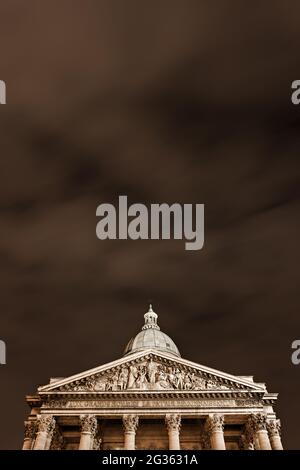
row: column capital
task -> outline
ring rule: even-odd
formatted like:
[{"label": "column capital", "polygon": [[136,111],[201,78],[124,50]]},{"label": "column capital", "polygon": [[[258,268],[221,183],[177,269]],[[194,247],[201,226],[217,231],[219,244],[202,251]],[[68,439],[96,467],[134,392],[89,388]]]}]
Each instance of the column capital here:
[{"label": "column capital", "polygon": [[55,418],[51,415],[38,415],[37,418],[38,432],[45,432],[48,434],[53,433],[55,426]]},{"label": "column capital", "polygon": [[168,431],[180,431],[181,423],[181,415],[179,414],[166,414],[165,419],[165,421]]},{"label": "column capital", "polygon": [[207,419],[206,422],[205,427],[208,434],[219,431],[223,432],[224,420],[224,416],[220,414],[210,414]]},{"label": "column capital", "polygon": [[35,421],[25,421],[24,424],[25,428],[24,435],[25,439],[33,439],[35,435],[37,427],[37,422]]},{"label": "column capital", "polygon": [[97,420],[95,416],[96,415],[80,415],[81,431],[85,433],[89,433],[93,435],[96,433],[97,427]]},{"label": "column capital", "polygon": [[137,415],[131,414],[125,414],[127,415],[123,415],[123,424],[125,432],[133,432],[135,433],[137,429],[139,421],[139,417]]},{"label": "column capital", "polygon": [[259,431],[266,430],[267,430],[267,415],[264,413],[255,413],[257,414],[252,414],[250,415],[247,423],[247,427],[253,431],[254,433]]},{"label": "column capital", "polygon": [[280,436],[281,432],[281,427],[280,420],[278,419],[269,419],[271,420],[267,420],[267,429],[270,437],[276,436]]}]

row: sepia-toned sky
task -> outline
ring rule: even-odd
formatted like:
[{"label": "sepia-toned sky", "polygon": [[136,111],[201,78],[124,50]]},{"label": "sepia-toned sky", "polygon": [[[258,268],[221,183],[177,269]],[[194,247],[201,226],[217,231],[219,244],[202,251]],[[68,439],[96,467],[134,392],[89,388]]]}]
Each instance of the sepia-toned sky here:
[{"label": "sepia-toned sky", "polygon": [[[300,337],[299,241],[300,181],[300,107],[291,105],[291,81],[300,78],[300,5],[297,1],[261,2],[220,1],[217,5],[209,0],[195,1],[132,2],[88,0],[33,1],[2,0],[0,4],[0,79],[7,81],[7,105],[0,107],[0,338],[7,342],[7,365],[0,367],[0,449],[19,449],[23,441],[23,422],[28,411],[23,398],[52,377],[67,376],[119,358],[129,338],[140,330],[150,298],[162,329],[174,339],[184,358],[237,375],[254,375],[254,380],[267,383],[268,391],[280,393],[277,411],[282,423],[282,437],[285,448],[300,448],[299,433],[300,366],[291,365],[291,342]],[[205,203],[205,245],[202,251],[185,251],[183,241],[101,241],[96,238],[96,207],[103,202],[114,202],[124,193],[131,203]]]}]

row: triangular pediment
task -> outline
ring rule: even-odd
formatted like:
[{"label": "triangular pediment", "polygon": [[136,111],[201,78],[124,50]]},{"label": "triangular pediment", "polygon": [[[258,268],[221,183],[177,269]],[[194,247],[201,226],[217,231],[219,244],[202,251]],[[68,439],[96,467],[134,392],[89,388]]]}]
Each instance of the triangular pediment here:
[{"label": "triangular pediment", "polygon": [[152,349],[151,349],[129,355],[117,360],[73,376],[55,381],[38,389],[40,395],[54,392],[61,393],[91,393],[112,392],[177,391],[228,391],[236,390],[266,392],[264,385],[255,383],[249,378],[235,376],[165,353]]}]

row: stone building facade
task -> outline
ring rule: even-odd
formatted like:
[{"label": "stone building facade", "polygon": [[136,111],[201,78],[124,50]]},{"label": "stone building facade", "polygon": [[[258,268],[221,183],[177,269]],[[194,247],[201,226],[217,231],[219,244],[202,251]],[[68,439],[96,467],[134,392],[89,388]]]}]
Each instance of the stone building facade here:
[{"label": "stone building facade", "polygon": [[35,395],[25,397],[31,410],[25,425],[24,450],[111,450],[115,449],[178,450],[205,450],[209,449],[226,450],[281,450],[280,423],[274,411],[277,394],[269,393],[264,384],[254,382],[252,376],[235,376],[183,359],[172,339],[162,332],[157,323],[157,316],[150,305],[149,311],[144,315],[145,323],[142,329],[128,344],[122,358],[87,371],[65,378],[50,379],[49,384],[39,387]]}]

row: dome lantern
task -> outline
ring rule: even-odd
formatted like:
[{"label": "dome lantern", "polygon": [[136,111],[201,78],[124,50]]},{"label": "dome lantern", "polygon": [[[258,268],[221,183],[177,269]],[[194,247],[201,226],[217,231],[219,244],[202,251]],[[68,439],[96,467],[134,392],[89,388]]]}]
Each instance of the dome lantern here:
[{"label": "dome lantern", "polygon": [[155,329],[160,330],[160,328],[157,323],[157,321],[158,315],[152,310],[152,306],[150,303],[148,312],[144,314],[145,323],[142,329],[143,330],[149,329],[151,328]]},{"label": "dome lantern", "polygon": [[124,356],[149,349],[152,349],[167,353],[175,356],[180,357],[179,351],[176,345],[172,339],[167,335],[161,331],[157,323],[158,315],[153,311],[151,303],[148,312],[144,314],[145,323],[139,333],[129,341],[126,347],[124,352]]}]

